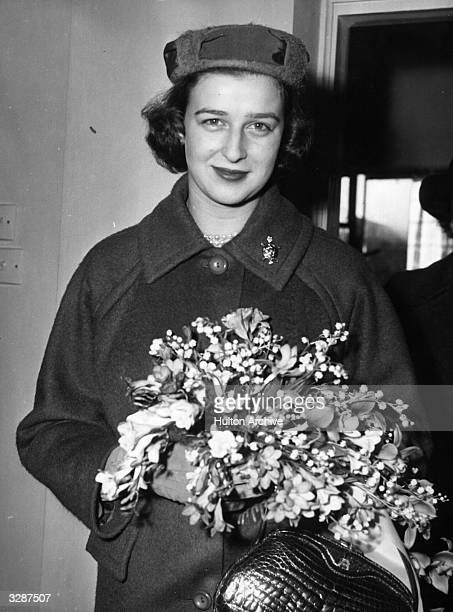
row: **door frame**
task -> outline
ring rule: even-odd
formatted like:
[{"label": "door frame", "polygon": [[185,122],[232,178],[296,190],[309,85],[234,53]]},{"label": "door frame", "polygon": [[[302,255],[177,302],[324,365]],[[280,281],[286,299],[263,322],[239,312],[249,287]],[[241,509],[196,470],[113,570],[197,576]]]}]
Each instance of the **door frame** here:
[{"label": "door frame", "polygon": [[[356,17],[358,22],[363,22],[367,16],[379,16],[378,21],[392,20],[396,19],[404,21],[408,17],[408,13],[420,12],[420,18],[427,18],[427,11],[449,10],[453,13],[453,1],[449,0],[302,0],[305,9],[314,9],[313,1],[317,4],[316,16],[319,20],[319,34],[317,44],[313,54],[312,73],[317,84],[324,89],[332,91],[339,87],[345,75],[341,76],[341,65],[344,65],[347,49],[338,50],[339,37],[346,26],[350,27]],[[339,200],[340,191],[339,186],[340,177],[333,177],[330,183],[328,200],[320,205],[313,213],[313,220],[317,225],[326,229],[335,236],[338,232]]]}]

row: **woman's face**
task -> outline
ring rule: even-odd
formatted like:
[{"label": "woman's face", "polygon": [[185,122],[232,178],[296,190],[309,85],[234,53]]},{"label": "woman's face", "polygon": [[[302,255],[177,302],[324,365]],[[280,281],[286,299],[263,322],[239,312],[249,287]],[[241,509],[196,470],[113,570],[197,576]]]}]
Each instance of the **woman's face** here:
[{"label": "woman's face", "polygon": [[209,73],[202,76],[190,93],[184,120],[185,130],[185,149],[188,171],[190,193],[207,198],[212,202],[230,206],[252,200],[264,186],[272,174],[279,149],[284,125],[283,95],[276,80],[266,75]]}]

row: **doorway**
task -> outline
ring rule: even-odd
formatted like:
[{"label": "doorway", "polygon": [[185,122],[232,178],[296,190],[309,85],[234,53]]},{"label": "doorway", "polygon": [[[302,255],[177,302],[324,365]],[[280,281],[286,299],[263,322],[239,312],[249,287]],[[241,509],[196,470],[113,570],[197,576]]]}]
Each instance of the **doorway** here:
[{"label": "doorway", "polygon": [[339,18],[337,43],[335,88],[342,118],[338,142],[339,173],[341,180],[337,205],[338,232],[341,238],[363,252],[383,284],[397,271],[426,266],[453,250],[452,241],[445,238],[436,221],[421,210],[418,201],[418,191],[422,177],[447,169],[453,154],[453,10],[442,9],[388,14],[348,15]]}]

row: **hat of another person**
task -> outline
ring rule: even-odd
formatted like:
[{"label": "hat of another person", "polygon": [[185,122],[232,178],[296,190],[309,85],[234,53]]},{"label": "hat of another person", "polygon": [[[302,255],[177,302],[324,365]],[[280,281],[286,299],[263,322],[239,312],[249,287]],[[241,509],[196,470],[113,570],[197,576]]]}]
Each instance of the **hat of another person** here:
[{"label": "hat of another person", "polygon": [[225,25],[196,30],[187,31],[173,41],[166,44],[164,51],[164,58],[169,79],[173,82],[186,75],[215,68],[231,67],[271,76],[290,86],[299,87],[303,84],[309,60],[309,55],[302,41],[292,34],[261,25],[247,24],[243,25]]},{"label": "hat of another person", "polygon": [[440,221],[449,223],[452,220],[451,215],[451,203],[453,199],[453,159],[448,169],[445,173],[435,175],[431,175],[424,178],[421,184],[419,194],[419,200],[422,208],[431,215]]}]

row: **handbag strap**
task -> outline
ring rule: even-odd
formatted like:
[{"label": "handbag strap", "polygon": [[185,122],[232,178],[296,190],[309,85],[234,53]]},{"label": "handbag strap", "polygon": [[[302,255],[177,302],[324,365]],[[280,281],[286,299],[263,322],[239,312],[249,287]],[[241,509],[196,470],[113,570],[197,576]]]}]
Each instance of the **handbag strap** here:
[{"label": "handbag strap", "polygon": [[413,606],[414,612],[418,612],[419,600],[419,594],[417,582],[412,564],[405,554],[399,549],[398,550],[400,555],[407,572],[411,588],[413,599]]}]

